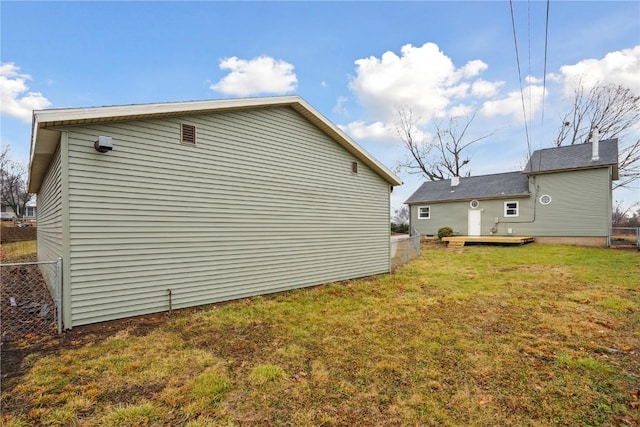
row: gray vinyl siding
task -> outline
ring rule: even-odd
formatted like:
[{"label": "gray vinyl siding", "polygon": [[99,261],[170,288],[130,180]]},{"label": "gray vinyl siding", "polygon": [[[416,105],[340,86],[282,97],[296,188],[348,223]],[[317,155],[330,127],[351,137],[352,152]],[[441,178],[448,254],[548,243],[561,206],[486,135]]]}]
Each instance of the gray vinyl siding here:
[{"label": "gray vinyl siding", "polygon": [[[410,206],[410,219],[411,225],[420,235],[437,236],[438,230],[443,227],[451,227],[455,233],[463,235],[467,233],[467,209],[470,202],[451,202],[447,203],[423,203]],[[430,206],[430,219],[418,219],[418,208],[422,206]]]},{"label": "gray vinyl siding", "polygon": [[[37,253],[38,261],[51,261],[63,256],[62,239],[63,230],[62,219],[62,178],[61,151],[59,146],[49,167],[37,196],[38,207],[37,212]],[[53,291],[54,287],[55,279],[50,268],[42,268],[43,274],[49,288]]]},{"label": "gray vinyl siding", "polygon": [[[168,288],[172,291],[173,308],[180,308],[382,273],[389,271],[389,185],[384,179],[360,162],[357,175],[351,172],[352,155],[289,107],[278,107],[246,111],[68,127],[69,157],[69,196],[71,309],[73,326],[161,311],[169,309]],[[180,143],[180,123],[196,125],[196,146]],[[101,155],[92,147],[99,134],[113,137],[113,151]]]},{"label": "gray vinyl siding", "polygon": [[[464,201],[425,203],[412,205],[410,210],[411,216],[411,225],[422,235],[436,236],[439,229],[443,227],[451,227],[456,235],[468,235],[468,213],[470,209],[470,200]],[[495,200],[480,200],[481,220],[481,235],[500,234],[507,234],[506,222],[527,220],[532,217],[532,210],[529,198],[519,197]],[[519,213],[518,218],[504,218],[504,203],[508,201],[518,201]],[[431,219],[418,219],[418,206],[430,206]],[[494,221],[498,217],[498,224]]]},{"label": "gray vinyl siding", "polygon": [[[539,189],[537,193],[535,232],[537,236],[589,236],[606,237],[609,233],[611,218],[611,183],[609,175],[610,168],[561,172],[536,176]],[[539,196],[544,194],[551,195],[552,201],[549,205],[542,205],[539,201]]]},{"label": "gray vinyl siding", "polygon": [[[562,237],[608,237],[611,216],[610,169],[601,168],[543,174],[530,177],[530,197],[489,200],[480,200],[481,218],[481,235],[507,235],[510,228],[513,235],[551,236]],[[421,235],[436,235],[439,228],[448,226],[461,235],[468,235],[468,221],[469,201],[463,201],[440,203],[436,202],[411,205],[411,224]],[[504,217],[504,203],[508,201],[519,201],[519,217]],[[418,206],[430,206],[431,219],[418,219]],[[542,205],[539,201],[539,197],[544,194],[551,196],[552,202],[548,205]]]}]

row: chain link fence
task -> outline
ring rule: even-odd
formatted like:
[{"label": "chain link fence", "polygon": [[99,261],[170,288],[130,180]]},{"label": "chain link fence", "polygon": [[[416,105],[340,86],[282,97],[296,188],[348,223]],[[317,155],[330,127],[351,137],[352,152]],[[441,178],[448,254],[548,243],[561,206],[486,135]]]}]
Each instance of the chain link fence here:
[{"label": "chain link fence", "polygon": [[61,300],[61,282],[62,260],[53,261],[13,263],[0,264],[0,342],[12,341],[36,335],[53,335],[62,331]]},{"label": "chain link fence", "polygon": [[415,234],[407,237],[394,239],[391,240],[391,269],[394,270],[398,267],[419,256],[420,254],[420,234]]},{"label": "chain link fence", "polygon": [[640,227],[612,227],[610,234],[610,247],[635,247],[640,250]]}]

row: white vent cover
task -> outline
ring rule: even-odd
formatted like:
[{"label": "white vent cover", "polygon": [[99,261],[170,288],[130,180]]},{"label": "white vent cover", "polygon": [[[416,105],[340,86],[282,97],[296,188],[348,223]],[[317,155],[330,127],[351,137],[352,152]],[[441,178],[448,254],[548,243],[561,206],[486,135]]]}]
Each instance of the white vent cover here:
[{"label": "white vent cover", "polygon": [[548,205],[550,204],[552,200],[551,196],[545,194],[545,195],[540,196],[539,200],[542,205]]}]

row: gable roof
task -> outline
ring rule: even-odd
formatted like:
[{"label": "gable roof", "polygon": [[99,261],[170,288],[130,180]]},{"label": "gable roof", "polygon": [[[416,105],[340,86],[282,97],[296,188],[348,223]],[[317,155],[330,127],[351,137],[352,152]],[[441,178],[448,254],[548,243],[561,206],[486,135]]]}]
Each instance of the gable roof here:
[{"label": "gable roof", "polygon": [[141,104],[80,108],[37,110],[33,112],[28,190],[37,193],[58,145],[61,133],[55,127],[60,126],[132,120],[226,111],[245,110],[259,108],[287,106],[292,108],[358,159],[368,166],[392,186],[402,185],[402,181],[394,174],[299,96],[282,96],[278,97],[247,98],[146,104]]},{"label": "gable roof", "polygon": [[458,186],[451,186],[451,179],[425,182],[404,202],[407,204],[412,204],[428,202],[438,202],[483,199],[510,198],[515,197],[524,197],[529,195],[528,184],[528,177],[521,172],[510,172],[497,174],[466,177],[461,177]]},{"label": "gable roof", "polygon": [[535,151],[523,171],[468,177],[461,177],[459,186],[451,186],[451,180],[429,181],[424,183],[406,200],[404,204],[457,201],[463,200],[525,197],[529,195],[528,186],[528,175],[597,168],[612,166],[612,180],[618,180],[618,139],[599,141],[599,160],[592,160],[592,143],[581,144],[544,149]]},{"label": "gable roof", "polygon": [[614,173],[613,180],[618,179],[618,140],[615,139],[599,141],[599,159],[594,161],[592,158],[592,143],[588,143],[557,147],[539,150],[535,151],[532,155],[523,172],[527,174],[535,174],[548,173],[560,171],[597,168],[608,166],[614,166]]}]

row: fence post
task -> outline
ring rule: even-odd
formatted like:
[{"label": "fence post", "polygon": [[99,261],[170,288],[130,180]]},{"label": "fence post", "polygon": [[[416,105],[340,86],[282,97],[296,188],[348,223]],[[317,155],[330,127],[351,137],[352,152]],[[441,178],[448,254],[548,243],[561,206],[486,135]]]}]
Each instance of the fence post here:
[{"label": "fence post", "polygon": [[63,258],[59,257],[56,262],[56,302],[57,308],[57,333],[60,335],[62,332],[62,259]]}]

